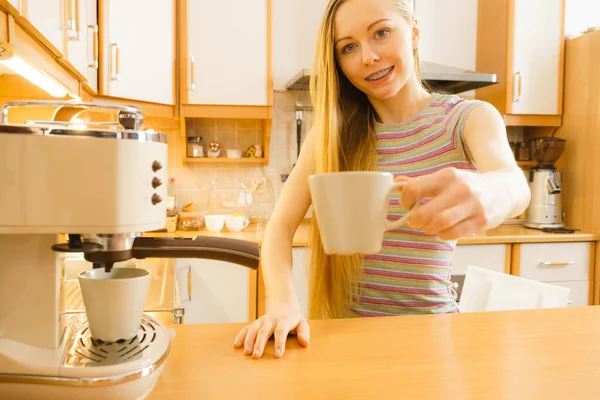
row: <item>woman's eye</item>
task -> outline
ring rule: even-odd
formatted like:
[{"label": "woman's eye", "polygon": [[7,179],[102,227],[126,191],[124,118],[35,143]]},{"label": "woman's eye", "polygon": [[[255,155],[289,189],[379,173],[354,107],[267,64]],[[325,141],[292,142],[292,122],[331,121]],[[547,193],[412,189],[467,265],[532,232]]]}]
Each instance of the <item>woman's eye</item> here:
[{"label": "woman's eye", "polygon": [[379,38],[386,36],[389,34],[389,30],[387,29],[381,29],[383,30],[379,30],[376,34],[376,37]]},{"label": "woman's eye", "polygon": [[356,46],[354,44],[350,44],[348,45],[344,47],[343,46],[342,53],[347,53],[353,50]]}]

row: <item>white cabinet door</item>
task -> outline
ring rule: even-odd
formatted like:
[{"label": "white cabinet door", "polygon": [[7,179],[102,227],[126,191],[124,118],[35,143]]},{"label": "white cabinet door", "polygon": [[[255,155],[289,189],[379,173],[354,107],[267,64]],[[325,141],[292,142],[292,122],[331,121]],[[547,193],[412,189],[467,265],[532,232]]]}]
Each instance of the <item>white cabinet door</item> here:
[{"label": "white cabinet door", "polygon": [[267,105],[267,41],[266,0],[188,0],[187,5],[187,47],[189,72],[188,81],[188,104],[244,105]]},{"label": "white cabinet door", "polygon": [[572,281],[568,282],[556,281],[549,284],[570,288],[571,290],[569,297],[568,307],[576,307],[585,306],[589,305],[589,281]]},{"label": "white cabinet door", "polygon": [[175,62],[174,43],[174,0],[110,0],[109,9],[109,66],[109,91],[108,95],[112,96],[164,104],[174,104],[174,66]]},{"label": "white cabinet door", "polygon": [[74,30],[68,33],[68,43],[67,56],[69,61],[80,73],[86,77],[88,84],[92,89],[97,90],[98,56],[97,48],[98,44],[97,5],[97,0],[74,0],[76,5],[75,7],[76,16]]},{"label": "white cabinet door", "polygon": [[312,69],[318,31],[328,0],[273,0],[272,11],[272,27],[273,31],[272,40],[273,72],[274,89],[285,90],[286,83],[297,73],[302,69]]},{"label": "white cabinet door", "polygon": [[584,306],[589,304],[590,268],[591,246],[590,242],[574,242],[572,243],[530,243],[521,245],[520,258],[520,276],[525,278],[571,288],[570,301],[572,306]]},{"label": "white cabinet door", "polygon": [[457,245],[456,248],[452,265],[452,275],[464,275],[468,265],[471,265],[492,270],[498,272],[505,272],[506,244],[483,244],[481,245]]},{"label": "white cabinet door", "polygon": [[520,276],[526,278],[543,282],[566,281],[586,281],[589,279],[590,261],[590,243],[584,242],[575,242],[573,243],[534,243],[521,245],[520,272]]},{"label": "white cabinet door", "polygon": [[[233,323],[248,322],[249,304],[249,269],[236,264],[218,261],[201,259],[178,259],[177,264],[177,283],[185,312],[184,319],[184,324],[213,323]],[[189,275],[191,275],[191,285],[187,286]]]},{"label": "white cabinet door", "polygon": [[27,0],[27,19],[40,31],[42,35],[52,43],[59,51],[63,52],[63,30],[68,30],[67,22],[65,17],[67,13],[63,8],[68,6],[65,0]]},{"label": "white cabinet door", "polygon": [[476,63],[477,17],[477,0],[458,0],[450,1],[428,0],[415,0],[415,13],[420,31],[419,55],[421,60],[475,71]]},{"label": "white cabinet door", "polygon": [[510,114],[545,115],[554,115],[559,114],[560,68],[560,59],[562,38],[561,33],[563,28],[562,9],[563,0],[514,0],[514,11],[512,69],[513,76],[508,78],[508,82],[513,82],[512,89],[512,98],[508,100],[511,105]]}]

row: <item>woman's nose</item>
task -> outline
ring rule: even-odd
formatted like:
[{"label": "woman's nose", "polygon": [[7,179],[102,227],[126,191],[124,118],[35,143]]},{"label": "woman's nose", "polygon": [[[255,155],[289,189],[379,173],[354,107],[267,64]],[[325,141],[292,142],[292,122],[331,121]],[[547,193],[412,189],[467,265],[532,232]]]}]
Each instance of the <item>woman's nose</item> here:
[{"label": "woman's nose", "polygon": [[362,54],[363,58],[363,63],[366,65],[370,65],[379,60],[379,56],[368,47],[367,46],[363,46],[363,50]]}]

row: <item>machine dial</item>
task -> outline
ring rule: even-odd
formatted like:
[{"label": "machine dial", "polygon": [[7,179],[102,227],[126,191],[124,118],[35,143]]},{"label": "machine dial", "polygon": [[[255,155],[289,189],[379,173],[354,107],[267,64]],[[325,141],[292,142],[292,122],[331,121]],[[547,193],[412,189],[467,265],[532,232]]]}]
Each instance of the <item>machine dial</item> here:
[{"label": "machine dial", "polygon": [[155,205],[161,202],[162,202],[162,197],[155,193],[155,194],[152,195],[151,200],[153,205]]},{"label": "machine dial", "polygon": [[159,178],[155,177],[154,177],[152,181],[152,187],[155,189],[162,185],[162,181]]},{"label": "machine dial", "polygon": [[155,172],[159,171],[163,167],[161,163],[158,161],[154,161],[152,164],[152,168],[153,172]]}]

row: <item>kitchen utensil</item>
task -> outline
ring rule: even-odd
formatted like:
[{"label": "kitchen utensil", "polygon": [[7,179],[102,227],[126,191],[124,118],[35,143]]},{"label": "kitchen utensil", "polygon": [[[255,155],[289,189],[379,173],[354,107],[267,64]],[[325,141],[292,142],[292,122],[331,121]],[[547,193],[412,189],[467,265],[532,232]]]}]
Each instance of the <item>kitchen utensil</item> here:
[{"label": "kitchen utensil", "polygon": [[309,180],[309,187],[323,245],[327,254],[351,254],[356,253],[371,254],[378,253],[381,249],[384,232],[400,227],[409,219],[410,211],[394,222],[387,220],[388,201],[392,192],[402,187],[405,182],[395,182],[392,174],[387,172],[365,171],[354,171],[310,175]]}]

